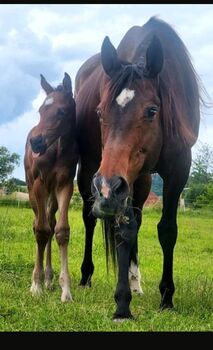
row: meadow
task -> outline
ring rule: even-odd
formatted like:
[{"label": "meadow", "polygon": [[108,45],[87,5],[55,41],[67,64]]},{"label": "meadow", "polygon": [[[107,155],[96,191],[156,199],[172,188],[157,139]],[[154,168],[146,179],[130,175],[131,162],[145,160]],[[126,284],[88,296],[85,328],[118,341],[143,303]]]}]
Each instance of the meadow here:
[{"label": "meadow", "polygon": [[107,275],[104,243],[100,222],[97,223],[94,237],[93,260],[95,267],[91,288],[80,288],[78,284],[81,276],[80,267],[82,262],[84,249],[84,228],[80,209],[72,209],[68,212],[71,229],[71,237],[69,247],[69,267],[71,275],[72,285],[71,289],[73,301],[65,304],[61,304],[60,297],[61,291],[58,282],[60,268],[58,247],[55,238],[53,242],[53,266],[55,274],[52,292],[45,290],[40,298],[33,298],[30,293],[31,278],[34,262],[36,245],[32,229],[33,211],[29,208],[19,208],[10,206],[0,206],[0,331],[41,332],[53,331],[74,332],[180,332],[201,332],[213,330],[213,285],[212,281],[213,265],[212,253],[213,249],[213,216],[211,212],[189,210],[178,213],[179,234],[174,253],[174,280],[176,288],[174,296],[175,311],[159,311],[160,295],[158,287],[162,271],[162,251],[158,240],[156,226],[160,218],[160,210],[144,208],[143,221],[139,236],[139,258],[144,296],[132,295],[131,310],[135,317],[135,321],[113,322],[112,316],[115,309],[114,294],[116,283],[116,277],[111,266]]}]

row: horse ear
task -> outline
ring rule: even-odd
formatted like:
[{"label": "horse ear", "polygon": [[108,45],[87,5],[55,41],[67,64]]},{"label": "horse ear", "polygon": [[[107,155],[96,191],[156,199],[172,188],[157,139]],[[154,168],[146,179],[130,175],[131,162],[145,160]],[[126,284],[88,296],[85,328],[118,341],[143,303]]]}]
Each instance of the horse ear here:
[{"label": "horse ear", "polygon": [[41,87],[43,88],[47,95],[51,93],[51,91],[52,93],[54,89],[52,87],[46,80],[42,74],[40,74],[41,80]]},{"label": "horse ear", "polygon": [[120,69],[121,67],[121,65],[119,61],[118,62],[117,52],[115,48],[110,41],[110,40],[108,36],[106,36],[102,44],[101,51],[101,59],[103,68],[105,72],[108,76],[113,77],[114,73]]},{"label": "horse ear", "polygon": [[67,93],[71,93],[72,95],[72,84],[70,76],[65,72],[64,74],[63,85],[64,89]]},{"label": "horse ear", "polygon": [[158,37],[154,35],[152,40],[150,44],[147,49],[146,56],[146,60],[145,75],[151,78],[153,78],[157,76],[157,74],[159,74],[162,69],[163,65],[163,59],[164,61],[163,55],[163,51],[161,43]]}]

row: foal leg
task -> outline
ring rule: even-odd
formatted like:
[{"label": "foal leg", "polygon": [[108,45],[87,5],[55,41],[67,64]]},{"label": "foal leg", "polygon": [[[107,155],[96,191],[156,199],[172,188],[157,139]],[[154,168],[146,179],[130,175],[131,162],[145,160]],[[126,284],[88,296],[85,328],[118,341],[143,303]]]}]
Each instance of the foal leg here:
[{"label": "foal leg", "polygon": [[187,181],[191,163],[191,150],[189,149],[184,151],[184,157],[183,154],[176,158],[171,171],[169,174],[162,174],[164,182],[163,189],[163,205],[162,216],[158,226],[158,235],[163,253],[163,269],[162,278],[159,287],[161,295],[161,302],[160,307],[162,310],[168,308],[173,308],[172,298],[175,290],[173,279],[173,253],[176,242],[178,232],[176,219],[177,215],[177,209],[179,197]]},{"label": "foal leg", "polygon": [[144,294],[141,285],[141,274],[138,265],[138,234],[142,221],[142,211],[143,205],[147,198],[149,194],[151,186],[151,174],[142,174],[136,181],[134,184],[133,197],[133,206],[134,214],[137,224],[137,235],[135,244],[133,246],[131,253],[130,260],[129,275],[129,279],[131,291],[140,295]]},{"label": "foal leg", "polygon": [[52,267],[51,250],[52,237],[53,237],[56,221],[55,214],[58,208],[57,201],[55,197],[56,196],[51,196],[50,200],[49,198],[48,209],[48,220],[50,225],[51,231],[51,235],[47,243],[46,250],[46,259],[45,278],[45,285],[47,289],[52,289],[53,271]]},{"label": "foal leg", "polygon": [[31,195],[32,202],[37,204],[35,212],[36,217],[34,223],[34,231],[37,243],[36,259],[32,277],[31,293],[34,295],[39,295],[42,291],[42,284],[44,280],[44,270],[43,266],[44,252],[45,248],[51,233],[51,230],[48,221],[46,208],[48,195],[45,187],[40,179],[36,179],[34,183]]},{"label": "foal leg", "polygon": [[70,227],[68,221],[68,213],[70,200],[72,196],[73,190],[73,186],[70,179],[70,183],[69,183],[62,187],[58,187],[56,190],[56,197],[58,202],[59,214],[59,219],[55,227],[55,234],[56,238],[60,251],[61,269],[59,279],[59,283],[62,289],[61,299],[62,303],[67,301],[72,300],[71,292],[70,291],[71,281],[68,266],[68,246],[70,234]]}]

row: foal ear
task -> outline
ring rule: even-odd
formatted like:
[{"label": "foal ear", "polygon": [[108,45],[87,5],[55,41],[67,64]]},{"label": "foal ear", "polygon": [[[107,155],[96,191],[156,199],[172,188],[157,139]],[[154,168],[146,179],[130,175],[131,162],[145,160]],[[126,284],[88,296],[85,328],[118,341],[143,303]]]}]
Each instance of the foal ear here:
[{"label": "foal ear", "polygon": [[117,54],[117,52],[115,48],[110,41],[109,37],[107,36],[106,36],[102,44],[101,51],[101,59],[103,68],[105,72],[108,76],[113,77],[114,73],[120,69],[121,68],[121,64],[118,59]]},{"label": "foal ear", "polygon": [[157,76],[157,74],[159,74],[162,69],[163,65],[163,59],[164,61],[163,55],[163,51],[161,43],[158,37],[154,35],[152,40],[150,44],[147,49],[146,56],[146,60],[145,75],[151,78],[153,78]]},{"label": "foal ear", "polygon": [[51,91],[52,93],[54,89],[52,87],[46,80],[42,74],[40,74],[41,80],[41,85],[44,90],[45,91],[47,95],[51,93]]},{"label": "foal ear", "polygon": [[70,76],[65,72],[64,74],[63,85],[64,89],[67,93],[71,93],[72,95],[72,84]]}]

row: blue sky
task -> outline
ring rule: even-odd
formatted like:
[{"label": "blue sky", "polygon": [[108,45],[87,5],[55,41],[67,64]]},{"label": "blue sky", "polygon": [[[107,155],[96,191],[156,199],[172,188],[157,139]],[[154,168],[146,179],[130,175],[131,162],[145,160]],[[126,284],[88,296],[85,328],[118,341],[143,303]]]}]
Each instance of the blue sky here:
[{"label": "blue sky", "polygon": [[[70,74],[74,86],[74,82],[77,71],[86,59],[99,51],[104,38],[107,34],[116,48],[127,31],[132,25],[142,25],[152,16],[156,15],[170,24],[178,33],[190,52],[193,64],[211,98],[213,94],[213,76],[212,72],[213,52],[213,4],[207,4],[139,4],[87,4],[56,4],[52,5],[48,4],[0,4],[0,89],[1,93],[0,104],[0,146],[4,145],[12,152],[16,152],[21,155],[21,165],[15,169],[12,176],[25,180],[23,164],[24,147],[27,135],[30,130],[38,121],[38,109],[44,98],[44,94],[40,86],[40,73],[42,73],[51,84],[56,85],[62,81],[65,71]],[[193,153],[200,144],[204,142],[213,147],[213,108],[207,111],[202,109],[202,115],[199,139],[193,149]]]}]

